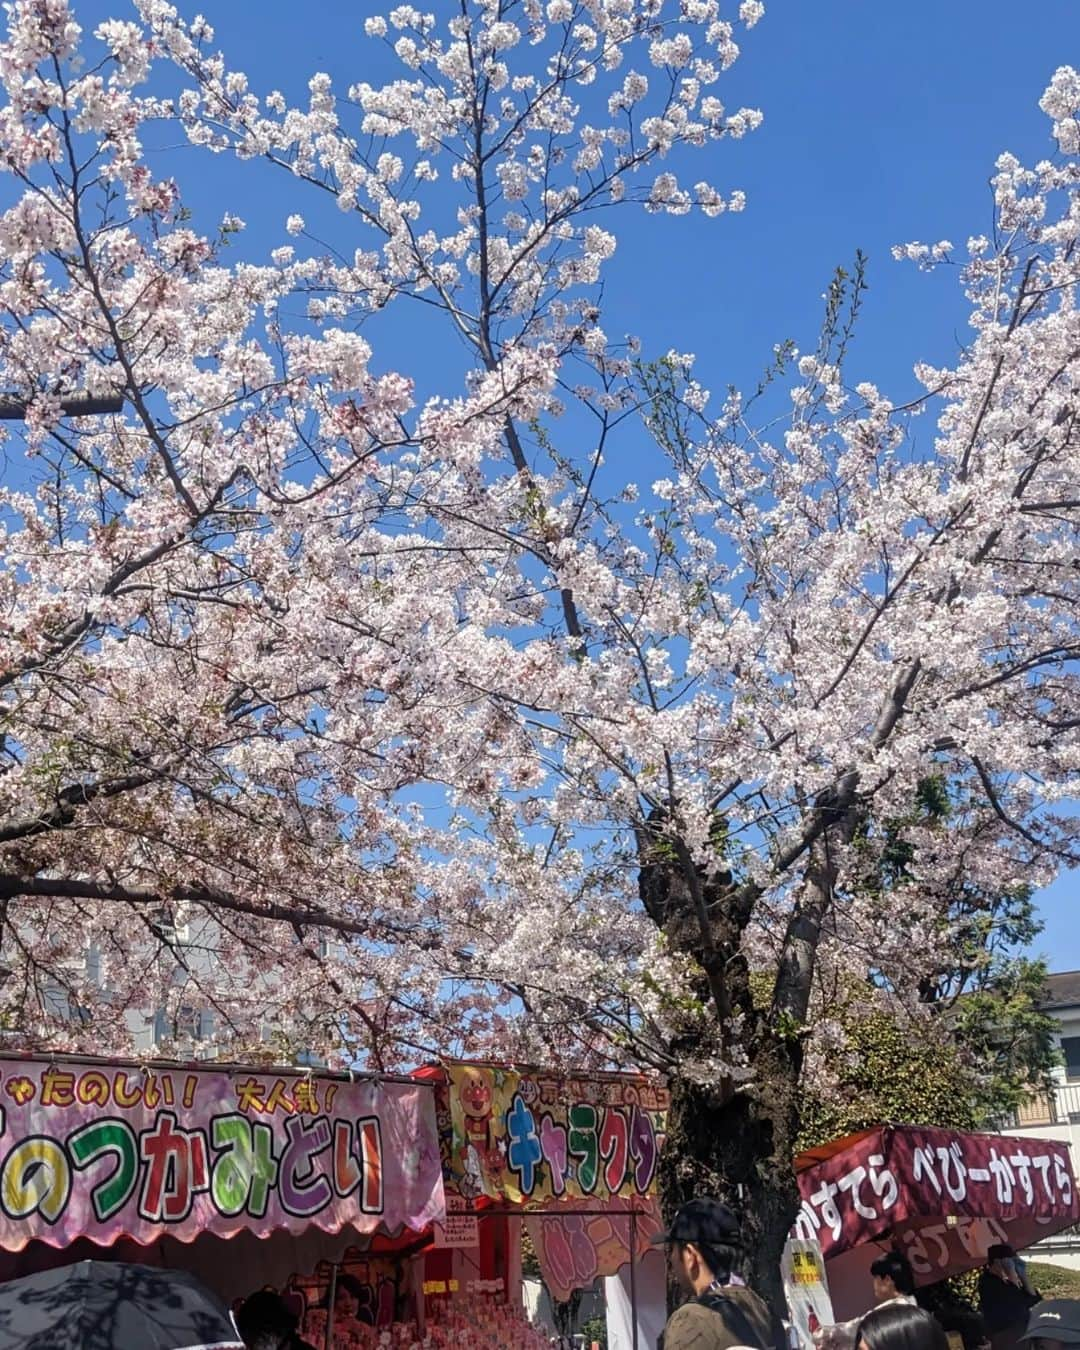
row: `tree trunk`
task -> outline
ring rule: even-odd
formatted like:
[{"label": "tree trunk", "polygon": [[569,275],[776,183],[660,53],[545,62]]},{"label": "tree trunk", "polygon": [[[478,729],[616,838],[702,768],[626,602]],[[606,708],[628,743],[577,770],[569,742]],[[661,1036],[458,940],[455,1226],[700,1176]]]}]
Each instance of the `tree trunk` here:
[{"label": "tree trunk", "polygon": [[660,1162],[661,1203],[666,1221],[680,1204],[695,1196],[707,1195],[723,1200],[736,1212],[742,1227],[748,1283],[781,1315],[785,1312],[780,1269],[783,1246],[798,1212],[799,1196],[792,1162],[798,1125],[796,1061],[783,1044],[760,1049],[753,1064],[755,1084],[750,1093],[732,1093],[719,1085],[702,1085],[677,1076],[670,1080],[672,1098],[665,1143]]},{"label": "tree trunk", "polygon": [[745,1062],[750,1074],[742,1087],[725,1074],[705,1084],[676,1068],[668,1074],[672,1098],[659,1169],[662,1210],[669,1222],[676,1207],[695,1196],[711,1196],[729,1204],[742,1225],[747,1280],[779,1315],[784,1309],[780,1264],[785,1241],[800,1205],[792,1160],[799,1126],[798,1088],[803,1056],[798,1022],[781,1008],[756,1007],[742,941],[752,913],[756,892],[750,885],[741,885],[721,866],[711,873],[699,873],[677,836],[669,843],[662,833],[671,826],[671,815],[656,811],[639,837],[640,858],[639,889],[644,908],[663,933],[671,949],[692,957],[700,971],[680,993],[691,996],[701,1013],[687,1018],[677,1029],[668,1047],[677,1065]]}]

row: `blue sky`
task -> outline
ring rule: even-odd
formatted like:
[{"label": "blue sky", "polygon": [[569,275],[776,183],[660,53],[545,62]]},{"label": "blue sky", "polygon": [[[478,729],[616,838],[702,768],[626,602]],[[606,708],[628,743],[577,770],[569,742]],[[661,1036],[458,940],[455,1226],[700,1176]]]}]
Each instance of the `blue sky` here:
[{"label": "blue sky", "polygon": [[[820,320],[822,292],[835,266],[848,263],[858,247],[868,254],[870,291],[851,360],[850,377],[871,379],[897,398],[913,391],[911,368],[915,359],[946,362],[964,338],[965,310],[952,272],[926,276],[889,258],[890,245],[911,239],[963,241],[991,226],[989,180],[996,155],[1007,148],[1029,162],[1052,153],[1048,123],[1036,103],[1057,65],[1080,62],[1080,13],[1074,0],[1041,0],[1023,10],[1000,0],[767,0],[767,16],[744,42],[744,56],[719,91],[729,107],[760,106],[766,119],[757,134],[707,152],[701,173],[723,191],[742,187],[749,197],[746,213],[713,221],[648,216],[627,210],[617,219],[620,249],[609,271],[605,329],[639,333],[654,356],[672,348],[697,353],[704,382],[718,391],[731,381],[746,388],[765,364],[774,344],[788,337],[809,346]],[[257,90],[279,89],[302,102],[310,73],[325,69],[340,86],[389,73],[377,46],[362,37],[362,18],[384,7],[354,0],[175,0],[188,18],[199,9],[211,21],[231,63],[248,71]],[[251,226],[237,249],[256,257],[284,239],[284,218],[294,209],[311,216],[312,198],[294,196],[287,178],[177,148],[167,163],[204,226],[209,210],[239,212]],[[1047,929],[1039,944],[1055,970],[1080,967],[1080,930],[1071,917],[1078,877],[1061,878],[1041,899]],[[390,319],[382,331],[375,364],[416,366],[416,347],[404,320]],[[89,29],[105,14],[125,15],[125,0],[75,0],[76,12]],[[434,383],[450,353],[423,350]],[[437,12],[448,0],[429,0]]]}]

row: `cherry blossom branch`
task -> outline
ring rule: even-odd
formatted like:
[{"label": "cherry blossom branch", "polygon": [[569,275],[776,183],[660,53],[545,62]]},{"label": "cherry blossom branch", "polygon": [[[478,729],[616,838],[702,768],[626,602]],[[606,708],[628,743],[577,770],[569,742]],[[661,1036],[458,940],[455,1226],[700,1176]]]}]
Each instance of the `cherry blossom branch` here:
[{"label": "cherry blossom branch", "polygon": [[322,928],[346,935],[371,937],[372,923],[351,920],[320,909],[284,905],[271,902],[260,905],[212,888],[181,884],[164,890],[147,890],[70,878],[28,877],[0,872],[0,899],[10,900],[27,897],[82,899],[125,905],[159,907],[171,901],[196,904],[212,909],[247,915],[269,922]]},{"label": "cherry blossom branch", "polygon": [[1001,822],[1032,845],[1038,854],[1049,852],[1070,866],[1080,866],[1080,853],[1057,847],[1051,842],[1042,840],[1006,812],[988,771],[978,756],[972,755],[971,759],[992,809]]}]

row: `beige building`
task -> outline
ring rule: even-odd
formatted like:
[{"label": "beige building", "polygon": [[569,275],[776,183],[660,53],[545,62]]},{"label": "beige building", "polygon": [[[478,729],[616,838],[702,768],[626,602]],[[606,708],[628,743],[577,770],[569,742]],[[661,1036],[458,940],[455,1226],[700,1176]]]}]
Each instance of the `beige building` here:
[{"label": "beige building", "polygon": [[[1051,1094],[1034,1098],[1023,1106],[1006,1125],[1005,1133],[1058,1140],[1070,1143],[1075,1177],[1080,1178],[1080,971],[1056,974],[1048,977],[1046,998],[1041,1007],[1058,1022],[1056,1037],[1063,1061],[1055,1072],[1056,1081]],[[1047,1240],[1036,1248],[1038,1259],[1080,1270],[1080,1230],[1074,1230]]]}]

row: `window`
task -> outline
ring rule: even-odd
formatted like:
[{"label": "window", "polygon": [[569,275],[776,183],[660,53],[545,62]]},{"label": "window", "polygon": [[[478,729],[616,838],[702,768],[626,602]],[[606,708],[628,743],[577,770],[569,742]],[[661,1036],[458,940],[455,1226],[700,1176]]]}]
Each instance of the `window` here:
[{"label": "window", "polygon": [[1080,1036],[1062,1037],[1061,1046],[1066,1061],[1066,1076],[1071,1081],[1080,1080]]},{"label": "window", "polygon": [[313,1052],[306,1050],[302,1050],[295,1055],[295,1062],[297,1066],[313,1069],[324,1069],[328,1068],[327,1061]]},{"label": "window", "polygon": [[164,1009],[160,1009],[155,1013],[153,1021],[153,1037],[155,1048],[165,1043],[178,1043],[182,1044],[201,1041],[213,1034],[213,1013],[208,1010],[197,1010],[189,1005],[181,1005],[176,1011],[175,1016],[170,1017]]},{"label": "window", "polygon": [[46,976],[41,989],[41,1005],[47,1015],[61,1021],[85,1022],[90,1020],[90,1012],[76,1001],[85,977],[84,962],[72,961],[61,964],[55,971]]},{"label": "window", "polygon": [[169,946],[183,946],[188,944],[190,940],[189,924],[177,918],[173,911],[167,907],[150,912],[148,919],[151,929],[162,942]]}]

